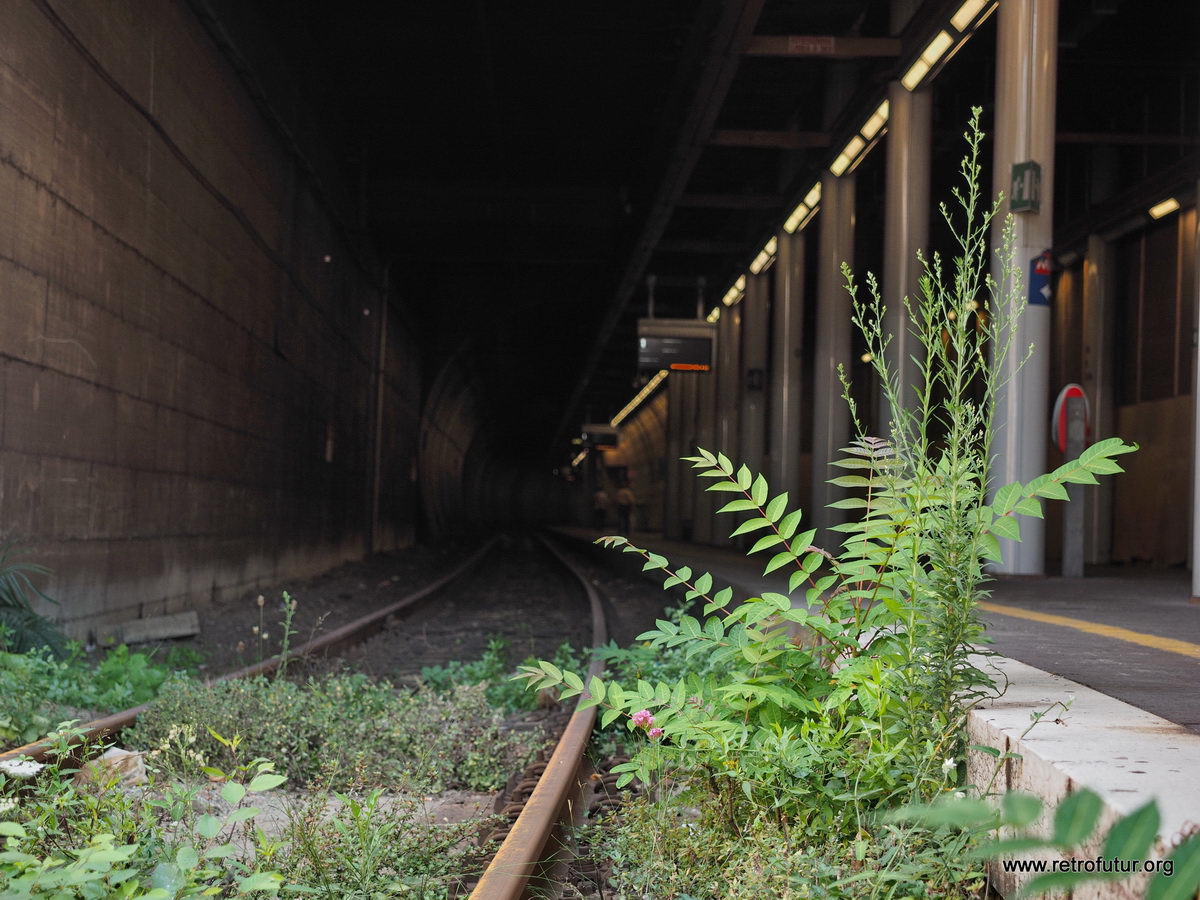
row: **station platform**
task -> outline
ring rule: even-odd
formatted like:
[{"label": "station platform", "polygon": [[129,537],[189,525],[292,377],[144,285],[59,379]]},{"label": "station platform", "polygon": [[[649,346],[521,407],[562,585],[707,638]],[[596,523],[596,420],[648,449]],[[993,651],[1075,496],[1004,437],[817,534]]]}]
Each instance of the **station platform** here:
[{"label": "station platform", "polygon": [[[992,596],[980,606],[993,649],[1003,656],[1081,684],[1200,734],[1200,641],[1200,606],[1190,601],[1189,578],[1185,571],[1112,567],[1093,571],[1085,578],[999,576],[988,586]],[[669,540],[656,533],[636,532],[630,540],[694,570],[708,571],[748,597],[764,590],[786,591],[786,574],[761,575],[766,558],[748,558],[735,548],[719,548]],[[581,540],[592,541],[603,533],[585,528],[561,528],[559,532]]]}]

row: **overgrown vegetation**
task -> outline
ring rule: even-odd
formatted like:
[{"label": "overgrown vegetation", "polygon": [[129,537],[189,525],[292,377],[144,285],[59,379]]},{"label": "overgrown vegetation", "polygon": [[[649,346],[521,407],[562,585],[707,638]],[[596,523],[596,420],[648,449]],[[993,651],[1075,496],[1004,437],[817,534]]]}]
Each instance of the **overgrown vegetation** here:
[{"label": "overgrown vegetation", "polygon": [[[486,649],[478,659],[466,662],[455,660],[443,665],[422,667],[420,680],[429,689],[441,695],[452,694],[455,688],[463,686],[484,685],[486,698],[492,706],[510,713],[535,709],[538,697],[510,678],[516,668],[510,660],[507,641],[498,637],[490,640]],[[567,643],[562,643],[551,660],[559,668],[578,668],[582,657]],[[531,656],[522,661],[524,665],[536,663],[536,659]]]},{"label": "overgrown vegetation", "polygon": [[785,493],[773,496],[765,477],[703,448],[690,461],[711,490],[731,495],[720,514],[749,514],[732,533],[757,535],[749,553],[772,552],[763,572],[789,571],[788,590],[741,599],[712,579],[613,536],[602,543],[645,558],[645,569],[665,572],[664,587],[681,586],[701,610],[665,619],[639,638],[665,660],[635,680],[583,680],[548,661],[523,669],[530,685],[602,707],[602,723],[623,722],[635,739],[633,759],[617,769],[648,786],[648,794],[617,826],[609,852],[621,896],[712,898],[767,896],[959,896],[975,894],[981,884],[978,864],[962,861],[963,837],[913,822],[889,824],[880,814],[898,806],[924,803],[963,788],[966,711],[994,688],[973,657],[983,636],[976,610],[986,579],[984,563],[1001,558],[999,538],[1019,539],[1019,516],[1042,516],[1041,500],[1067,500],[1065,486],[1121,471],[1113,457],[1136,449],[1116,439],[1102,440],[1073,461],[1027,484],[1006,485],[988,495],[994,411],[1008,357],[1029,351],[1014,344],[1024,303],[1009,224],[1004,228],[998,281],[988,275],[987,235],[998,206],[981,202],[978,109],[971,119],[957,219],[942,207],[958,247],[953,262],[925,258],[919,298],[903,301],[924,351],[913,396],[901,397],[897,376],[889,367],[883,305],[873,275],[863,299],[850,271],[845,272],[857,323],[894,416],[887,438],[870,435],[859,419],[845,375],[841,379],[857,433],[832,481],[849,495],[832,505],[855,516],[835,529],[842,546],[822,549]]},{"label": "overgrown vegetation", "polygon": [[328,898],[414,897],[429,900],[444,898],[462,873],[479,870],[481,849],[464,843],[472,825],[444,826],[429,821],[417,799],[384,798],[380,791],[357,791],[290,805],[271,824],[264,813],[266,793],[284,786],[285,779],[268,760],[247,757],[240,739],[211,735],[235,761],[226,767],[204,766],[212,789],[193,781],[158,780],[152,763],[149,784],[138,789],[120,785],[120,775],[91,767],[82,778],[72,762],[71,740],[78,732],[59,731],[46,765],[23,761],[0,769],[0,897],[131,898],[154,900],[198,896],[236,896],[284,891]]},{"label": "overgrown vegetation", "polygon": [[459,686],[440,692],[427,689],[398,690],[386,681],[374,681],[361,674],[333,674],[298,682],[260,677],[205,684],[192,680],[172,680],[162,689],[155,703],[124,736],[133,748],[160,751],[164,763],[184,768],[196,755],[213,765],[229,765],[233,755],[212,733],[241,735],[241,752],[277,760],[293,784],[343,789],[362,784],[429,791],[449,789],[490,790],[501,786],[511,772],[521,767],[533,749],[530,735],[505,731],[502,714],[489,703],[485,685]]},{"label": "overgrown vegetation", "polygon": [[110,651],[98,665],[93,667],[77,644],[67,643],[61,658],[45,647],[21,653],[0,651],[0,746],[14,746],[34,741],[46,734],[53,725],[63,720],[124,709],[149,701],[170,675],[183,672],[190,662],[181,655],[168,653],[160,664],[151,654],[130,651],[124,644]]}]

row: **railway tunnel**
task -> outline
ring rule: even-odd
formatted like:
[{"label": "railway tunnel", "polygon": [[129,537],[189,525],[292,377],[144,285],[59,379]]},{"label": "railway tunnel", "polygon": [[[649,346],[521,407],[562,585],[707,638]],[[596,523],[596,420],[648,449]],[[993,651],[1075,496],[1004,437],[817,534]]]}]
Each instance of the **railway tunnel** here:
[{"label": "railway tunnel", "polygon": [[1200,650],[1196,327],[1200,94],[1198,7],[1176,0],[664,0],[658,3],[285,3],[271,0],[5,0],[0,19],[0,536],[46,570],[42,611],[83,642],[123,623],[187,612],[415,547],[540,527],[581,542],[627,525],[632,539],[750,590],[758,570],[681,457],[703,446],[763,473],[826,533],[840,522],[828,461],[855,436],[837,371],[866,431],[885,435],[893,412],[876,379],[871,347],[855,329],[840,267],[878,274],[894,336],[888,358],[906,390],[914,381],[916,343],[899,297],[919,294],[919,255],[961,253],[938,208],[961,182],[962,136],[973,107],[981,108],[980,176],[985,196],[1006,195],[986,240],[994,246],[1009,213],[1029,360],[1012,377],[1000,408],[993,471],[999,481],[1027,480],[1066,461],[1054,399],[1069,384],[1087,396],[1087,441],[1116,437],[1139,444],[1120,477],[1086,489],[1076,518],[1055,501],[1004,548],[983,613],[1001,654],[1194,733],[1200,726],[1194,687]]}]

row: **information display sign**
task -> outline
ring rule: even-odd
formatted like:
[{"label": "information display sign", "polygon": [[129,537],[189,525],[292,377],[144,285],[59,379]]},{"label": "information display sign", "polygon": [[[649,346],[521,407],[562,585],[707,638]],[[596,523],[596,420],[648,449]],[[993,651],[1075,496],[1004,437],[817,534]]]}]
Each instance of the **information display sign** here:
[{"label": "information display sign", "polygon": [[656,372],[660,370],[708,372],[712,370],[714,355],[715,325],[699,319],[657,319],[640,319],[638,325],[638,369],[644,372]]}]

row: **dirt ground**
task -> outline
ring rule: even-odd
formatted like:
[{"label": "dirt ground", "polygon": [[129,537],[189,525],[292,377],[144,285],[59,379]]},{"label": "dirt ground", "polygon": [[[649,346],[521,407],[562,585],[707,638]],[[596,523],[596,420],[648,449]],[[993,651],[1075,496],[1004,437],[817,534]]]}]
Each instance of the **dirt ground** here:
[{"label": "dirt ground", "polygon": [[281,605],[282,594],[286,589],[297,601],[292,644],[297,645],[398,600],[449,571],[472,552],[479,543],[464,541],[425,545],[344,565],[309,580],[283,582],[263,592],[264,606],[259,608],[254,594],[199,609],[200,632],[195,638],[176,641],[172,645],[192,648],[202,655],[202,675],[210,676],[251,664],[279,652],[283,629]]}]

